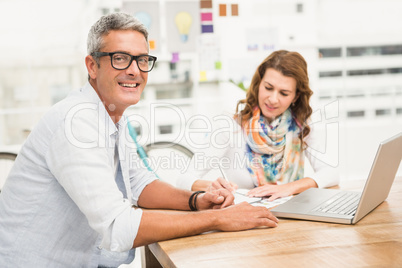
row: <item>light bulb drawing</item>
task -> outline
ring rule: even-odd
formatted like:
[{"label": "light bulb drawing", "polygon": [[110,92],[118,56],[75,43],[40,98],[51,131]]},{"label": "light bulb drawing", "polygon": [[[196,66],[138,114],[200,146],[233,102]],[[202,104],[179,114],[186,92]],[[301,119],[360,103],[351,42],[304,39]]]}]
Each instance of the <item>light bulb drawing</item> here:
[{"label": "light bulb drawing", "polygon": [[150,15],[148,13],[144,12],[141,11],[134,14],[134,18],[135,16],[140,22],[144,24],[144,25],[149,31],[151,24],[152,20]]},{"label": "light bulb drawing", "polygon": [[190,14],[187,12],[179,12],[175,17],[175,23],[180,34],[180,38],[183,43],[186,43],[188,40],[188,36],[192,22],[192,18]]}]

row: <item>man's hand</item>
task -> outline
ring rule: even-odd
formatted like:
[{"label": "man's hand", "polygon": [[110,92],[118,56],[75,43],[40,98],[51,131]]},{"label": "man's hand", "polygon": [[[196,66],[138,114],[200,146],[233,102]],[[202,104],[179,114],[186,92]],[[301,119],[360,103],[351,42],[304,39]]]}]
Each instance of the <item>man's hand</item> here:
[{"label": "man's hand", "polygon": [[234,204],[234,197],[232,193],[225,189],[221,188],[221,189],[211,191],[198,195],[196,202],[198,210],[213,209],[215,209],[224,208]]},{"label": "man's hand", "polygon": [[277,227],[278,220],[267,208],[258,206],[253,206],[246,202],[241,203],[218,211],[219,215],[217,219],[218,224],[217,226],[217,230],[224,231],[237,231],[250,229],[258,227]]}]

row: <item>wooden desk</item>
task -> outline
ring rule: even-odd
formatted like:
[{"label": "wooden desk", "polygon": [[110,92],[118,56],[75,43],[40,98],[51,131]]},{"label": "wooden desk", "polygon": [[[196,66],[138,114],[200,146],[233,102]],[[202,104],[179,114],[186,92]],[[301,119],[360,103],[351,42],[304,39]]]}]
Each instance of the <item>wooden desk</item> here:
[{"label": "wooden desk", "polygon": [[[362,267],[402,267],[402,177],[398,177],[395,181],[387,200],[355,225],[343,225],[308,221],[280,219],[278,227],[270,229],[256,229],[238,232],[214,232],[156,243],[149,245],[145,252],[150,250],[153,254],[147,254],[147,267],[157,267],[150,262],[154,255],[163,267],[231,267]],[[341,184],[340,189],[363,189],[363,182],[354,181],[347,184]]]}]

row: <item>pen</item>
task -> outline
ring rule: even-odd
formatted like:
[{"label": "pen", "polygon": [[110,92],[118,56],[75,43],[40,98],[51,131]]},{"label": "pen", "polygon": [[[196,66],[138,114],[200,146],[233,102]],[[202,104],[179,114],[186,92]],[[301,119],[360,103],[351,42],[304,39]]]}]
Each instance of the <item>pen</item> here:
[{"label": "pen", "polygon": [[229,183],[230,183],[226,175],[222,169],[220,165],[219,164],[219,168],[223,178]]},{"label": "pen", "polygon": [[[229,183],[230,187],[231,185],[231,184],[222,168],[221,169],[221,165],[218,165],[223,178],[224,178],[225,181]],[[236,192],[235,191],[232,187],[232,193]]]}]

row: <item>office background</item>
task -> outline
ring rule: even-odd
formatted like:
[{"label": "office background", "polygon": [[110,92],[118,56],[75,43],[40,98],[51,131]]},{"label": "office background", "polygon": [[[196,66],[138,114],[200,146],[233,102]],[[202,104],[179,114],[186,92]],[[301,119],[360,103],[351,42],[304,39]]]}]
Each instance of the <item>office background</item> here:
[{"label": "office background", "polygon": [[140,115],[134,124],[141,135],[143,144],[159,140],[171,140],[190,147],[192,143],[179,135],[190,128],[203,127],[201,120],[191,120],[198,115],[204,115],[212,120],[216,115],[233,113],[237,101],[245,96],[240,84],[247,87],[258,64],[274,50],[286,49],[300,52],[308,61],[311,86],[314,92],[312,103],[314,109],[313,122],[321,132],[326,145],[322,153],[324,161],[340,167],[342,179],[361,179],[367,176],[379,142],[402,131],[402,18],[400,14],[402,2],[395,0],[267,0],[151,0],[147,1],[123,0],[1,0],[0,5],[1,49],[0,58],[0,150],[17,151],[39,119],[51,106],[85,83],[87,78],[84,60],[86,53],[86,38],[89,28],[101,15],[120,10],[137,16],[150,30],[150,54],[158,57],[157,67],[149,74],[149,81],[140,103],[127,109],[127,115]]}]

